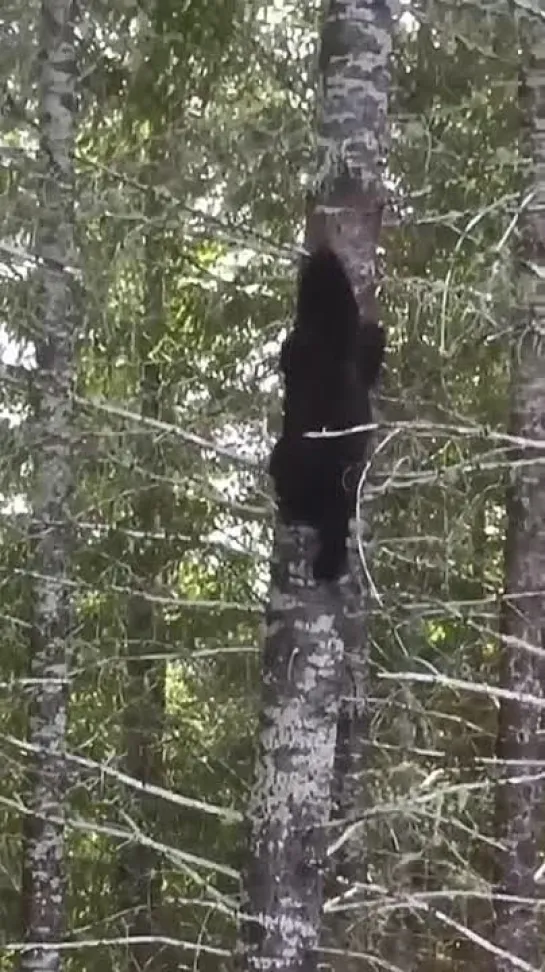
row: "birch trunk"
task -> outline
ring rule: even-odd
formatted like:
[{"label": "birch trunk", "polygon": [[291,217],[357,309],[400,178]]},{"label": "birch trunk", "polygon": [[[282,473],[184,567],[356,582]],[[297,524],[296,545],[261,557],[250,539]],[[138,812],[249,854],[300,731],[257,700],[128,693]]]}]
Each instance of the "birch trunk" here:
[{"label": "birch trunk", "polygon": [[325,861],[325,827],[329,818],[343,644],[339,629],[342,619],[340,600],[330,593],[325,603],[323,588],[315,585],[311,579],[310,530],[290,530],[279,525],[272,562],[271,583],[263,664],[263,692],[256,777],[249,809],[249,861],[244,880],[242,940],[241,945],[245,969],[258,971],[270,964],[277,970],[312,972],[317,968]]},{"label": "birch trunk", "polygon": [[[357,0],[351,3],[333,0],[328,5],[321,41],[322,94],[318,106],[318,176],[316,192],[309,202],[307,237],[310,243],[325,236],[342,253],[358,297],[362,319],[375,319],[378,312],[375,297],[375,263],[385,197],[383,179],[388,137],[388,102],[395,0]],[[365,805],[365,771],[369,746],[368,673],[368,653],[366,627],[368,592],[360,561],[358,535],[364,540],[368,531],[362,515],[358,523],[353,523],[353,569],[351,578],[343,589],[343,638],[345,646],[344,684],[338,722],[334,785],[334,815],[343,827],[359,816]],[[364,881],[366,852],[364,834],[359,829],[351,839],[341,843],[335,857],[335,870],[344,888],[356,879]]]},{"label": "birch trunk", "polygon": [[[538,761],[542,755],[542,710],[519,696],[543,698],[545,606],[545,397],[545,90],[545,21],[537,15],[521,15],[521,41],[520,104],[523,129],[522,148],[530,164],[527,191],[523,199],[519,255],[519,297],[513,339],[511,433],[522,441],[512,454],[513,466],[509,492],[504,594],[501,619],[502,659],[501,685],[514,696],[501,702],[497,744],[497,753],[503,777],[497,791],[497,834],[503,848],[498,857],[498,892],[518,897],[518,901],[496,901],[496,942],[502,953],[496,957],[496,968],[502,972],[513,969],[510,954],[537,967],[541,964],[538,932],[535,873],[539,865],[538,844],[542,814],[543,789]],[[524,440],[534,443],[525,448]]]},{"label": "birch trunk", "polygon": [[[366,669],[361,644],[365,607],[359,575],[332,588],[311,582],[314,530],[276,525],[263,664],[263,694],[257,772],[249,812],[250,824],[249,861],[244,880],[241,950],[245,969],[261,969],[268,963],[278,970],[313,972],[317,968],[322,919],[323,879],[327,868],[325,828],[331,817],[332,787],[336,765],[338,812],[348,816],[356,805],[354,773],[366,738]],[[383,204],[381,169],[384,156],[392,17],[390,3],[383,0],[330,1],[321,43],[322,93],[318,114],[318,172],[314,191],[308,200],[307,244],[328,239],[345,258],[364,316],[376,314],[374,291],[374,260]],[[354,654],[342,723],[338,723],[345,643]]]},{"label": "birch trunk", "polygon": [[[21,969],[25,972],[56,972],[61,966],[61,952],[53,946],[63,938],[65,901],[64,803],[66,794],[65,748],[66,744],[69,645],[71,633],[71,593],[66,584],[71,564],[71,498],[75,481],[73,443],[72,387],[75,369],[74,351],[75,317],[73,294],[74,240],[74,178],[73,157],[76,69],[71,0],[43,0],[41,10],[41,64],[40,97],[41,125],[38,244],[40,299],[36,344],[36,368],[33,385],[33,415],[35,478],[33,509],[35,535],[32,601],[31,674],[33,681],[28,734],[33,756],[29,772],[28,808],[23,837],[23,917],[25,938],[36,946],[21,955]],[[38,943],[48,943],[45,950]]]}]

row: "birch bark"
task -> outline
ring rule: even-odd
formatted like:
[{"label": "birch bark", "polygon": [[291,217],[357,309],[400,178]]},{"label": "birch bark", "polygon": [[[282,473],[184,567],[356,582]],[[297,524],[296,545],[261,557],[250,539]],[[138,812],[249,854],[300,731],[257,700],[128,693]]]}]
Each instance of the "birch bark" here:
[{"label": "birch bark", "polygon": [[[71,502],[75,481],[72,389],[75,370],[74,233],[74,177],[73,154],[76,105],[76,62],[72,0],[43,0],[41,8],[41,32],[39,214],[37,245],[40,296],[36,330],[36,369],[33,375],[34,490],[33,511],[35,535],[32,579],[31,674],[33,683],[28,732],[32,753],[23,841],[23,920],[25,937],[37,946],[21,954],[21,969],[25,972],[57,972],[61,967],[61,952],[53,946],[63,938],[65,902],[65,868],[64,823],[66,787],[65,753],[67,720],[69,651],[72,625],[71,593],[66,583],[71,571],[72,527]],[[47,950],[38,946],[47,942]]]},{"label": "birch bark", "polygon": [[[312,559],[315,548],[315,531],[302,527],[288,529],[278,523],[276,530],[263,663],[263,695],[256,779],[249,811],[249,860],[244,882],[241,951],[245,968],[315,972],[322,925],[323,881],[326,868],[326,826],[330,820],[334,777],[337,814],[348,820],[360,805],[358,772],[367,734],[366,654],[362,647],[366,600],[358,572],[338,585],[315,585],[312,580]],[[321,84],[317,121],[317,171],[314,190],[308,198],[307,245],[326,239],[344,256],[364,316],[375,316],[374,275],[375,253],[383,205],[382,168],[384,160],[393,0],[330,0],[324,22],[320,54]],[[339,720],[345,644],[352,657],[346,694],[350,696]]]}]

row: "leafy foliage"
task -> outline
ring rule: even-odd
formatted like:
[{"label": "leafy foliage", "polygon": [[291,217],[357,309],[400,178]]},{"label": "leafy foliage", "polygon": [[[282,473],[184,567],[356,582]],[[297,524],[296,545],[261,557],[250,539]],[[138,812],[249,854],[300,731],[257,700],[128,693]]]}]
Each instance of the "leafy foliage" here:
[{"label": "leafy foliage", "polygon": [[[206,948],[231,946],[242,838],[236,814],[244,809],[252,754],[261,611],[266,588],[272,506],[263,463],[279,418],[277,352],[293,299],[292,246],[300,231],[311,159],[317,4],[159,1],[147,14],[131,0],[91,4],[81,23],[82,107],[77,149],[81,327],[77,395],[81,460],[73,582],[77,614],[70,720],[70,929],[76,942],[124,936],[129,919],[120,906],[119,860],[128,845],[151,850],[161,873],[161,933],[196,945],[175,951],[175,962],[218,965]],[[466,967],[481,955],[469,941],[428,915],[430,902],[463,924],[487,930],[492,834],[489,769],[497,715],[486,686],[497,678],[496,593],[501,589],[505,482],[509,464],[501,433],[506,421],[511,292],[508,257],[519,172],[515,150],[515,54],[510,22],[486,5],[423,2],[412,4],[396,50],[382,307],[390,345],[380,406],[389,438],[374,465],[369,494],[378,538],[371,570],[382,599],[373,619],[373,807],[368,810],[371,890],[354,913],[353,933],[387,960],[402,964],[400,949],[417,956],[419,966]],[[26,423],[36,306],[33,236],[36,213],[36,4],[8,5],[1,49],[4,67],[1,190],[1,323],[7,337],[1,386],[2,508],[0,558],[3,782],[0,812],[0,906],[5,940],[19,938],[19,841],[29,585],[25,573],[33,529],[28,507],[29,469],[36,448]],[[153,802],[125,777],[128,737],[144,738],[164,795]],[[83,969],[118,968],[126,952],[122,945],[74,949],[67,965]]]}]

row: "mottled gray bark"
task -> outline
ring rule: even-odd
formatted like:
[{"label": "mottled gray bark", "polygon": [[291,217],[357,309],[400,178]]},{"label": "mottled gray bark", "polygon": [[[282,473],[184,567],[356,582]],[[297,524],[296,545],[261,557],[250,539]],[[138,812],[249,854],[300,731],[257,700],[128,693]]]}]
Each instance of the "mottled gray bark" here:
[{"label": "mottled gray bark", "polygon": [[[545,609],[545,394],[545,82],[545,23],[541,17],[523,17],[520,23],[522,59],[520,89],[523,152],[530,160],[530,177],[526,189],[534,194],[528,203],[527,192],[520,223],[519,297],[513,339],[513,362],[511,431],[515,435],[534,442],[534,446],[513,451],[513,468],[508,500],[508,524],[506,548],[506,575],[501,622],[502,654],[501,685],[512,692],[541,697],[544,689]],[[504,850],[498,855],[498,889],[507,894],[531,899],[538,896],[534,875],[538,866],[537,841],[541,832],[543,789],[541,781],[530,778],[544,752],[538,734],[542,727],[540,710],[515,698],[501,702],[497,746],[503,777],[497,792],[497,834]],[[496,901],[496,943],[502,950],[537,967],[541,964],[536,907],[531,904]],[[506,972],[514,967],[508,956],[497,956],[496,968]]]},{"label": "mottled gray bark", "polygon": [[313,530],[303,528],[291,530],[279,525],[272,560],[272,573],[263,664],[263,690],[256,778],[249,809],[249,859],[244,881],[242,937],[244,968],[261,970],[270,963],[277,970],[313,972],[317,966],[326,842],[324,828],[329,818],[343,644],[339,628],[343,616],[339,589],[317,586],[312,579]]},{"label": "mottled gray bark", "polygon": [[[72,4],[66,0],[43,0],[41,11],[41,70],[40,87],[41,135],[39,181],[40,210],[38,236],[40,299],[36,330],[36,368],[33,385],[35,487],[33,499],[33,513],[36,526],[32,599],[31,675],[37,681],[31,698],[28,735],[33,754],[29,773],[27,803],[30,814],[24,821],[23,848],[23,918],[25,938],[33,943],[62,941],[64,924],[64,803],[66,792],[65,744],[67,717],[67,669],[71,627],[70,595],[65,582],[71,570],[71,522],[70,499],[74,487],[72,397],[75,321],[73,293],[74,239],[74,187],[73,152],[75,105],[76,63],[72,24]],[[56,972],[61,966],[61,954],[56,948],[42,949],[35,947],[21,956],[22,971]]]},{"label": "mottled gray bark", "polygon": [[[264,694],[260,731],[257,777],[250,807],[250,856],[244,882],[242,943],[245,967],[254,970],[274,963],[275,969],[312,971],[317,968],[326,850],[324,827],[330,819],[335,768],[337,813],[347,820],[357,812],[360,780],[356,778],[367,737],[367,687],[366,654],[362,647],[365,612],[365,590],[359,570],[335,585],[315,585],[311,577],[316,538],[312,529],[278,526],[276,530],[263,669]],[[321,46],[322,90],[318,112],[318,170],[313,193],[309,196],[306,239],[309,246],[326,239],[343,255],[359,299],[363,317],[375,317],[374,274],[375,251],[383,206],[382,167],[384,155],[392,20],[391,3],[381,0],[331,0],[325,20]],[[345,642],[353,657],[349,672],[345,669],[346,695],[341,721],[339,713]]]},{"label": "mottled gray bark", "polygon": [[[395,0],[330,0],[324,23],[320,55],[322,90],[318,108],[318,174],[315,194],[309,201],[307,237],[310,242],[325,236],[342,253],[359,300],[362,317],[374,319],[378,313],[375,298],[375,261],[384,201],[383,173],[387,151],[388,129],[388,100]],[[345,671],[343,697],[339,715],[334,792],[336,817],[346,823],[358,816],[365,802],[364,771],[367,762],[369,721],[368,702],[368,653],[365,632],[367,601],[366,583],[357,556],[353,560],[356,566],[344,588],[344,613]],[[354,841],[345,842],[335,860],[337,873],[347,880],[364,878],[366,857],[360,830]],[[360,516],[361,534],[368,532]],[[353,524],[354,538],[359,526]]]},{"label": "mottled gray bark", "polygon": [[387,152],[388,122],[388,100],[394,11],[397,7],[397,0],[329,0],[322,33],[319,62],[321,87],[317,115],[317,168],[314,190],[308,198],[307,238],[310,243],[325,236],[343,256],[358,295],[363,316],[374,317],[377,313],[374,290],[376,250],[385,198],[383,175]]}]

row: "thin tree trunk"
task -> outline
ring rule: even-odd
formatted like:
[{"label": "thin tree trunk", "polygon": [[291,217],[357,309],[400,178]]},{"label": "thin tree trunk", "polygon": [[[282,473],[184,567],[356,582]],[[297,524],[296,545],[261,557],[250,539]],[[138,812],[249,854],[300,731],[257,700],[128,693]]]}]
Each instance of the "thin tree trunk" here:
[{"label": "thin tree trunk", "polygon": [[[165,662],[147,658],[161,641],[162,617],[149,598],[160,580],[163,554],[154,538],[163,525],[171,500],[161,486],[138,483],[134,509],[134,528],[143,535],[133,550],[133,585],[137,589],[130,599],[127,624],[128,648],[126,698],[123,715],[125,738],[125,771],[145,784],[163,785],[163,743],[165,708]],[[159,854],[136,841],[122,850],[120,857],[120,899],[129,935],[151,937],[160,933],[160,909],[162,898],[162,869]],[[145,308],[137,348],[142,375],[139,394],[143,417],[161,417],[161,378],[159,366],[150,359],[162,331],[164,318],[162,256],[156,233],[150,229],[145,240]],[[157,944],[147,941],[127,945],[127,967],[130,972],[158,970],[161,959]],[[158,838],[161,834],[162,807],[157,798],[142,796],[136,815],[138,827],[148,836]],[[142,437],[139,453],[143,475],[159,469],[160,455],[154,442]],[[147,210],[151,226],[155,202],[151,199]],[[154,177],[155,167],[150,165],[150,179]]]},{"label": "thin tree trunk", "polygon": [[[75,371],[75,317],[73,293],[74,241],[74,177],[73,158],[76,70],[71,0],[43,0],[41,10],[41,64],[40,97],[41,126],[40,211],[38,241],[40,299],[33,394],[35,477],[33,513],[36,536],[34,550],[31,643],[31,674],[34,684],[30,707],[28,737],[32,751],[28,785],[28,815],[24,822],[22,896],[24,935],[29,942],[53,944],[62,941],[65,916],[65,869],[64,824],[66,788],[65,746],[67,721],[69,644],[71,632],[70,592],[65,582],[70,574],[72,522],[70,503],[75,483],[72,390]],[[53,946],[42,950],[38,945],[21,956],[21,970],[54,972],[61,968],[61,952]]]},{"label": "thin tree trunk", "polygon": [[[520,695],[542,698],[544,685],[545,613],[545,458],[545,119],[545,22],[538,16],[521,17],[521,51],[520,100],[524,156],[530,160],[530,176],[522,214],[519,274],[520,291],[513,346],[511,433],[535,445],[514,449],[511,485],[509,491],[504,594],[501,619],[502,658],[501,685],[515,696],[501,702],[497,743],[497,754],[503,776],[497,790],[497,835],[504,849],[498,856],[498,891],[520,898],[510,902],[496,900],[496,943],[504,954],[496,957],[496,969],[507,972],[513,968],[507,952],[538,967],[541,963],[536,907],[531,901],[537,896],[534,876],[539,864],[537,851],[543,816],[541,808],[543,788],[537,763],[543,750],[539,735],[543,723],[540,708],[521,700]],[[530,899],[530,903],[520,903],[521,898]]]}]

